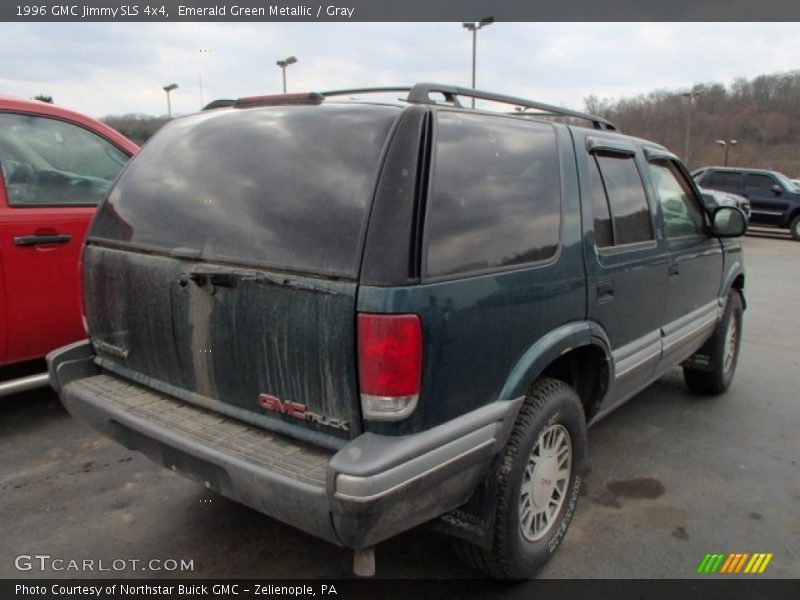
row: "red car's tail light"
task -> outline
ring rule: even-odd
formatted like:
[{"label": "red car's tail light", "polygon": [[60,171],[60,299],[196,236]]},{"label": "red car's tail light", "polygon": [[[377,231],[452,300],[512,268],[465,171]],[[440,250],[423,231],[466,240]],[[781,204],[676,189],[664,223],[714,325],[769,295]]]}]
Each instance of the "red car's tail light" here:
[{"label": "red car's tail light", "polygon": [[415,409],[420,394],[422,363],[422,326],[420,316],[413,314],[373,314],[363,313],[358,315],[358,347],[359,381],[363,417],[372,420],[399,420],[408,417]]}]

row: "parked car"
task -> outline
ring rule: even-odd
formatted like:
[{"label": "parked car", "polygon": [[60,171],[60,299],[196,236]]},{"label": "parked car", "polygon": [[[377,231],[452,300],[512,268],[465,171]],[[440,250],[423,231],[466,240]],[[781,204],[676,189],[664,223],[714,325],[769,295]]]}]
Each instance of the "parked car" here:
[{"label": "parked car", "polygon": [[702,187],[698,187],[707,210],[713,210],[719,206],[735,206],[741,209],[749,219],[751,212],[751,206],[748,199],[737,194]]},{"label": "parked car", "polygon": [[[563,538],[578,502],[586,456],[586,428],[678,364],[690,388],[706,394],[722,394],[732,381],[738,358],[744,300],[743,254],[738,241],[722,239],[743,234],[746,218],[738,208],[724,205],[707,213],[688,172],[675,156],[657,144],[622,135],[605,119],[532,101],[448,86],[416,84],[402,103],[383,103],[336,98],[356,91],[245,98],[233,106],[175,120],[156,134],[125,170],[98,212],[83,255],[88,339],[49,355],[51,377],[69,411],[111,437],[209,488],[319,537],[355,550],[354,569],[360,575],[374,572],[374,544],[427,521],[454,537],[464,558],[494,577],[525,578],[546,562]],[[588,121],[594,128],[462,108],[459,98],[469,96]]]},{"label": "parked car", "polygon": [[777,172],[764,170],[724,167],[704,167],[692,173],[698,185],[706,189],[718,190],[743,196],[749,200],[751,206],[750,223],[754,225],[788,229],[794,239],[800,241],[800,190],[784,175]]},{"label": "parked car", "polygon": [[0,396],[49,383],[42,359],[51,350],[86,336],[81,320],[78,260],[85,233],[96,206],[137,147],[119,133],[95,119],[43,102],[0,96],[0,365],[19,365],[23,375],[0,383]]}]

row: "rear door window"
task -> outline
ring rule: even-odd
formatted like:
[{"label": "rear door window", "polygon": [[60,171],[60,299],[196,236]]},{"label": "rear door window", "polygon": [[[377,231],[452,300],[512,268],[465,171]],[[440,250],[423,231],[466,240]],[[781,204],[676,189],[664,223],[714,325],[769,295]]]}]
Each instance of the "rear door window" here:
[{"label": "rear door window", "polygon": [[323,106],[291,106],[211,111],[173,121],[151,138],[120,178],[97,217],[89,239],[114,241],[149,250],[176,251],[203,259],[258,266],[296,272],[355,278],[359,270],[361,244],[383,149],[392,126],[401,111],[397,106],[333,105]]},{"label": "rear door window", "polygon": [[772,177],[761,174],[747,174],[745,185],[748,190],[759,191],[770,191],[777,182]]},{"label": "rear door window", "polygon": [[650,210],[641,177],[633,157],[628,155],[605,153],[595,153],[595,159],[601,175],[613,222],[614,245],[618,246],[643,242],[653,240]]},{"label": "rear door window", "polygon": [[426,212],[427,275],[433,277],[503,268],[546,260],[554,256],[558,248],[561,216],[560,170],[555,130],[551,125],[518,119],[442,111],[438,113],[433,168]]},{"label": "rear door window", "polygon": [[742,175],[738,172],[717,171],[712,173],[703,184],[716,189],[724,189],[734,191],[740,190],[742,186]]}]

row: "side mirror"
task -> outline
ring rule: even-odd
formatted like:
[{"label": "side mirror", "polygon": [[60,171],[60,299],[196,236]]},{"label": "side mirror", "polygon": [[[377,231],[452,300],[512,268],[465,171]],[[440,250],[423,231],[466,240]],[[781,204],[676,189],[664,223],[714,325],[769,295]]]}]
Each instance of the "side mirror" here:
[{"label": "side mirror", "polygon": [[777,184],[773,184],[771,188],[773,195],[778,196],[782,195],[783,191],[781,187]]},{"label": "side mirror", "polygon": [[712,219],[712,235],[719,238],[738,237],[744,234],[747,228],[747,217],[740,208],[732,206],[721,206],[714,211]]}]

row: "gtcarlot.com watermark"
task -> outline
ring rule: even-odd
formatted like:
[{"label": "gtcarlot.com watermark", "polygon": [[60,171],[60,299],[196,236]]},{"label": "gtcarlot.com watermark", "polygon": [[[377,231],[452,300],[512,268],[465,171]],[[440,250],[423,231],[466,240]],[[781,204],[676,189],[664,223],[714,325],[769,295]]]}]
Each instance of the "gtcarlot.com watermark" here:
[{"label": "gtcarlot.com watermark", "polygon": [[194,560],[165,558],[143,559],[130,558],[102,559],[79,558],[81,559],[57,557],[46,554],[22,554],[15,557],[14,562],[15,567],[18,571],[82,573],[87,572],[123,572],[128,571],[151,572],[183,572],[194,571]]}]

